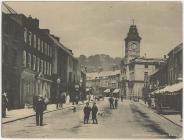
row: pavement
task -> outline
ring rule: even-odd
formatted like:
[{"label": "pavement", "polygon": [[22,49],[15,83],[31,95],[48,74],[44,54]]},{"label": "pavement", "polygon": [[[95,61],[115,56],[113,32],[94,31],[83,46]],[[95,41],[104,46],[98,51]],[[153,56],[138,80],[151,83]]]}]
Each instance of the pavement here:
[{"label": "pavement", "polygon": [[[168,120],[176,125],[177,125],[181,127],[183,126],[183,122],[182,122],[180,114],[171,114],[167,115],[159,114],[159,115]],[[139,100],[139,103],[147,107],[149,106],[143,102],[145,101]],[[151,110],[155,113],[157,113],[156,110],[152,109],[149,110]]]},{"label": "pavement", "polygon": [[[55,111],[48,113],[44,114],[44,118],[43,122],[44,126],[36,126],[35,117],[31,117],[24,119],[4,124],[2,124],[2,137],[11,138],[181,138],[182,134],[182,128],[176,125],[164,118],[159,115],[140,103],[127,100],[120,102],[117,109],[110,109],[108,99],[103,100],[105,101],[97,101],[97,105],[99,110],[99,114],[97,116],[98,120],[98,124],[92,124],[91,115],[90,117],[89,124],[83,124],[83,109],[84,105],[78,105],[76,112],[73,112],[72,109],[66,109]],[[90,102],[90,106],[92,105]]]},{"label": "pavement", "polygon": [[[35,116],[35,110],[34,112],[33,108],[26,108],[22,109],[18,109],[7,111],[7,114],[5,118],[2,118],[2,124],[8,123],[19,120],[34,116]],[[45,113],[47,113],[59,110],[57,109],[56,108],[56,104],[51,104],[47,105],[47,107],[46,111],[43,112]],[[63,105],[63,109],[71,108],[73,106],[72,103],[67,103]],[[82,104],[84,103],[79,103],[79,105]]]}]

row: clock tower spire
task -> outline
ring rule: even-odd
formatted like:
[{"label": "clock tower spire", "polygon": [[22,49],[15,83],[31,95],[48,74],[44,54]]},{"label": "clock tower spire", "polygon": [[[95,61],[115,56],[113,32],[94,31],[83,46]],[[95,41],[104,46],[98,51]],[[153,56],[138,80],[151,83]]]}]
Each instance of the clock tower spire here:
[{"label": "clock tower spire", "polygon": [[130,26],[129,31],[126,38],[125,39],[125,58],[128,60],[138,57],[140,57],[140,45],[141,37],[139,35],[136,25],[134,24],[134,19],[132,20],[133,22],[133,24]]}]

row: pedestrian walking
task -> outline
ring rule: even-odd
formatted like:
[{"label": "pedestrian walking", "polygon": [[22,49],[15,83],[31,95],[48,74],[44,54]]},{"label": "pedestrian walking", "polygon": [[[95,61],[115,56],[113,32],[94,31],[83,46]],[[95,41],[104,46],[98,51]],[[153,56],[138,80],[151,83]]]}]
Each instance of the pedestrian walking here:
[{"label": "pedestrian walking", "polygon": [[8,107],[8,102],[7,93],[5,91],[2,95],[2,117],[5,118],[6,116],[6,111]]},{"label": "pedestrian walking", "polygon": [[98,124],[97,117],[97,115],[96,117],[98,110],[98,106],[97,108],[96,103],[93,103],[92,112],[92,116],[93,124],[94,124],[96,120],[96,124]]},{"label": "pedestrian walking", "polygon": [[56,97],[56,109],[59,109],[60,107],[60,96],[58,94]]},{"label": "pedestrian walking", "polygon": [[60,107],[63,108],[63,105],[66,101],[66,93],[64,92],[62,92],[60,96]]},{"label": "pedestrian walking", "polygon": [[36,125],[39,126],[43,126],[43,112],[45,111],[46,107],[46,105],[42,96],[43,95],[39,95],[34,105],[34,107],[33,107],[36,113]]},{"label": "pedestrian walking", "polygon": [[110,105],[110,109],[114,109],[114,98],[111,96],[109,99]]},{"label": "pedestrian walking", "polygon": [[121,102],[123,102],[123,98],[124,98],[122,94],[121,96]]},{"label": "pedestrian walking", "polygon": [[90,114],[91,110],[91,106],[90,108],[88,101],[86,104],[86,105],[83,110],[84,114],[84,124],[88,123],[86,124],[88,124]]},{"label": "pedestrian walking", "polygon": [[148,107],[151,108],[151,104],[152,100],[151,102],[151,97],[148,97]]},{"label": "pedestrian walking", "polygon": [[118,98],[116,96],[115,101],[115,109],[117,109],[118,105]]}]

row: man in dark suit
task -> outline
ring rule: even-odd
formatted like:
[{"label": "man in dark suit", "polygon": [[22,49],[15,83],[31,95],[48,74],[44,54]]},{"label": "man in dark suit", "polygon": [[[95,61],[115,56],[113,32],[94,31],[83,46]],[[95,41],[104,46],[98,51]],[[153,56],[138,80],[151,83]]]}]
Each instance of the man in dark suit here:
[{"label": "man in dark suit", "polygon": [[90,117],[91,107],[89,105],[88,101],[86,104],[86,105],[83,110],[84,112],[84,124],[86,124],[86,121],[88,125],[89,115]]},{"label": "man in dark suit", "polygon": [[45,111],[46,107],[46,105],[42,96],[43,95],[39,95],[36,100],[34,105],[34,109],[36,113],[36,125],[38,126],[40,126],[38,125],[43,126],[43,112]]},{"label": "man in dark suit", "polygon": [[[97,118],[96,115],[98,111],[98,106],[97,108],[96,103],[93,103],[92,111],[92,115],[93,125],[94,123],[98,124]],[[95,121],[96,121],[96,122],[95,123]]]}]

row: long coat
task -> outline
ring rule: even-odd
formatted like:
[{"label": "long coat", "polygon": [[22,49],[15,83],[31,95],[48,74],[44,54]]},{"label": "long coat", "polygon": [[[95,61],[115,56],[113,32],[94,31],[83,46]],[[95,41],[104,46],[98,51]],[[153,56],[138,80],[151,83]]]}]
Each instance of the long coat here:
[{"label": "long coat", "polygon": [[45,111],[46,107],[46,105],[43,99],[39,100],[40,99],[37,99],[34,106],[34,110],[37,112],[41,112]]},{"label": "long coat", "polygon": [[98,107],[97,106],[93,106],[92,109],[92,115],[96,115],[98,111]]},{"label": "long coat", "polygon": [[87,116],[89,116],[91,111],[91,107],[87,106],[85,106],[83,110],[84,111],[84,115]]}]

